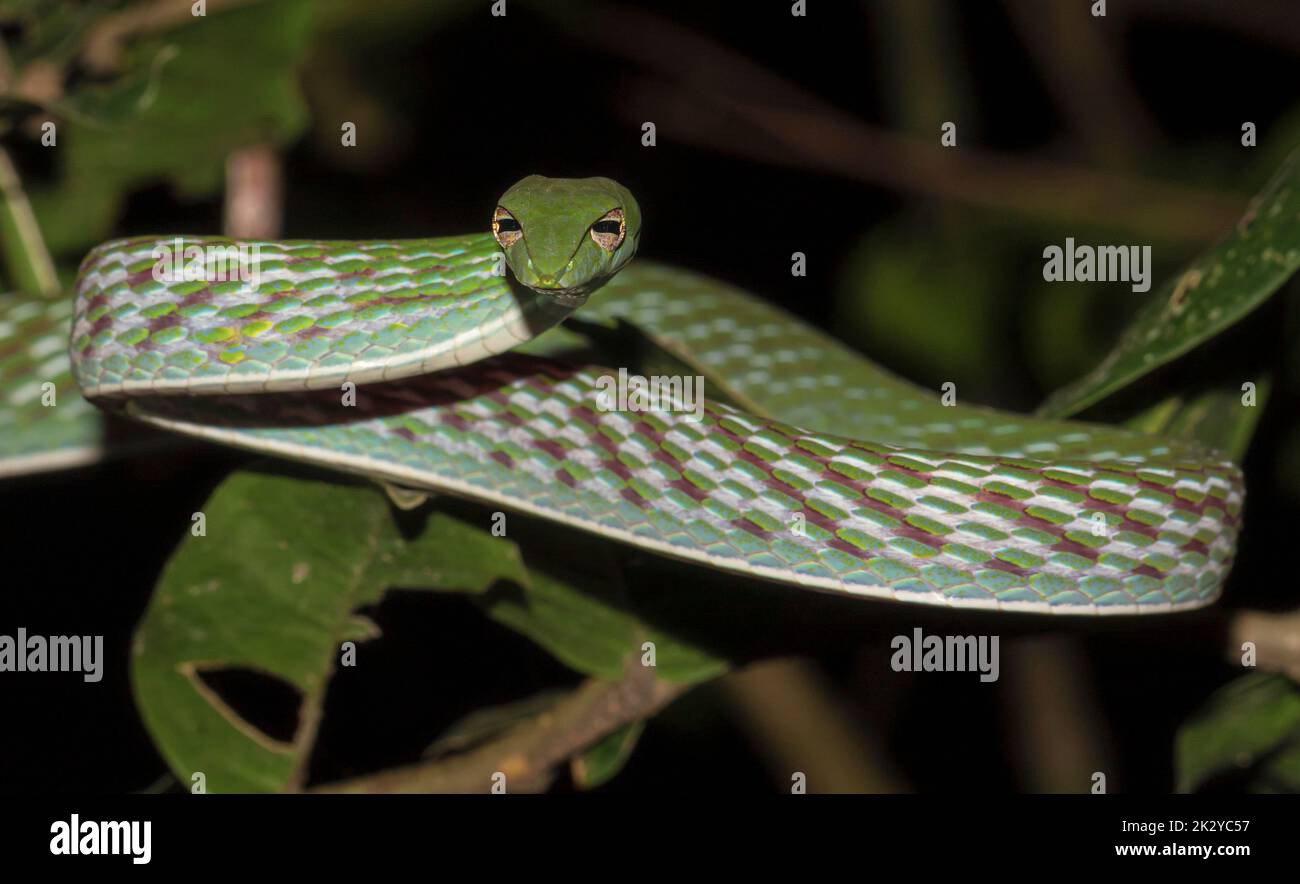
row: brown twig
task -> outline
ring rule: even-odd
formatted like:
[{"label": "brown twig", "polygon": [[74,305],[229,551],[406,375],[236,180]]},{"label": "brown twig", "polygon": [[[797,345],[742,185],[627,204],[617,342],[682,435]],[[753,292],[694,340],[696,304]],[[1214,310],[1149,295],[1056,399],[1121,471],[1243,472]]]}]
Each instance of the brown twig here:
[{"label": "brown twig", "polygon": [[662,682],[652,669],[633,661],[621,681],[589,680],[546,712],[489,743],[457,755],[311,788],[312,792],[351,793],[489,793],[495,773],[504,773],[507,792],[535,792],[545,790],[553,780],[555,769],[602,738],[635,721],[648,718],[685,691],[689,686]]},{"label": "brown twig", "polygon": [[1012,755],[1023,789],[1037,793],[1081,793],[1089,791],[1092,773],[1113,771],[1109,737],[1087,674],[1087,664],[1080,641],[1068,635],[1020,637],[1004,644],[1006,663],[1003,667],[1005,712],[1012,723],[1007,729],[1013,743]]},{"label": "brown twig", "polygon": [[1032,0],[1004,0],[1011,22],[1021,37],[1022,44],[1034,60],[1071,129],[1094,159],[1113,164],[1129,164],[1137,150],[1160,139],[1159,132],[1136,92],[1121,72],[1124,65],[1107,40],[1106,19],[1092,17],[1086,4],[1039,3]]},{"label": "brown twig", "polygon": [[960,42],[953,18],[958,12],[948,0],[863,0],[863,5],[871,15],[875,26],[873,55],[877,57],[876,67],[893,126],[909,134],[924,137],[938,133],[941,122],[960,121],[964,132],[970,134],[975,121],[968,119],[966,112],[971,103],[966,83],[960,78],[961,62]]},{"label": "brown twig", "polygon": [[1250,642],[1255,645],[1256,669],[1283,673],[1293,680],[1300,682],[1300,608],[1292,611],[1280,614],[1249,610],[1238,611],[1231,614],[1227,622],[1225,656],[1235,664],[1242,665],[1243,643]]},{"label": "brown twig", "polygon": [[793,111],[747,105],[732,105],[731,111],[780,141],[797,149],[815,165],[860,181],[964,202],[968,204],[1068,222],[1128,226],[1173,239],[1208,241],[1222,234],[1240,214],[1246,198],[1204,193],[1188,186],[1135,178],[1044,161],[1010,157],[966,148],[958,154],[931,143],[882,131],[856,121],[837,121]]},{"label": "brown twig", "polygon": [[778,659],[759,662],[726,676],[718,685],[769,763],[783,789],[789,789],[794,772],[804,773],[809,793],[897,793],[906,788],[870,732],[855,723],[853,715],[816,666],[805,660]]},{"label": "brown twig", "polygon": [[21,179],[6,150],[0,146],[0,252],[10,266],[12,275],[11,283],[21,290],[33,294],[51,297],[58,293],[60,286],[57,274],[39,225],[23,188]]},{"label": "brown twig", "polygon": [[1186,22],[1236,32],[1264,43],[1273,44],[1300,55],[1300,17],[1296,13],[1295,0],[1251,0],[1247,3],[1226,3],[1221,0],[1126,0],[1126,2],[1111,4],[1109,15],[1128,20],[1147,17]]},{"label": "brown twig", "polygon": [[283,216],[282,177],[279,156],[274,146],[267,144],[259,144],[232,152],[226,160],[226,193],[223,228],[231,238],[260,240],[276,238],[280,234]]},{"label": "brown twig", "polygon": [[[189,21],[200,21],[192,13],[193,0],[157,0],[150,4],[137,4],[106,16],[92,27],[83,43],[82,59],[93,71],[104,72],[116,70],[120,63],[124,44],[130,39],[141,34],[165,30]],[[208,15],[261,0],[210,0],[205,11]]]},{"label": "brown twig", "polygon": [[[973,148],[945,149],[937,141],[900,135],[866,123],[770,72],[731,49],[650,13],[611,12],[591,34],[606,51],[627,57],[660,75],[632,89],[619,108],[632,121],[655,120],[662,137],[777,164],[839,175],[863,183],[1039,217],[1109,226],[1120,225],[1162,238],[1201,241],[1213,239],[1235,220],[1246,200],[1240,196],[1043,160],[1032,160]],[[614,35],[638,33],[638,40],[628,41]]]}]

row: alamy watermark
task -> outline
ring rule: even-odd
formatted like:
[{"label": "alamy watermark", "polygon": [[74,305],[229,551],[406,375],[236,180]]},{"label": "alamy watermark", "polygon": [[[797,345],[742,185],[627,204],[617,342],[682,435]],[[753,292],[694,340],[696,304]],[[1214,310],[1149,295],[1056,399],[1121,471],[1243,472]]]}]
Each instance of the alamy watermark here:
[{"label": "alamy watermark", "polygon": [[889,664],[895,672],[961,672],[978,671],[980,681],[986,683],[998,681],[1000,668],[1000,636],[954,636],[924,635],[922,629],[917,626],[911,636],[897,635],[890,641],[894,653]]},{"label": "alamy watermark", "polygon": [[171,242],[161,241],[155,245],[151,255],[154,262],[151,275],[156,282],[171,283],[199,281],[210,282],[241,281],[256,289],[260,282],[260,243],[231,242],[222,244],[186,243],[182,237],[175,237]]},{"label": "alamy watermark", "polygon": [[52,636],[28,635],[26,628],[18,628],[16,636],[0,635],[0,673],[17,672],[82,672],[84,682],[98,683],[103,677],[103,636]]},{"label": "alamy watermark", "polygon": [[151,821],[105,821],[83,820],[74,812],[67,821],[57,820],[50,827],[51,834],[50,851],[53,855],[110,855],[131,856],[133,864],[148,864],[151,859]]},{"label": "alamy watermark", "polygon": [[1151,246],[1101,246],[1077,245],[1072,237],[1066,237],[1065,246],[1051,245],[1043,250],[1044,260],[1043,279],[1050,282],[1128,281],[1133,292],[1147,292],[1151,284]]},{"label": "alamy watermark", "polygon": [[704,401],[704,378],[700,376],[651,376],[631,375],[625,367],[619,369],[617,377],[602,374],[596,381],[597,394],[596,401],[598,411],[647,412],[683,412],[688,414],[687,421],[698,422],[703,419]]}]

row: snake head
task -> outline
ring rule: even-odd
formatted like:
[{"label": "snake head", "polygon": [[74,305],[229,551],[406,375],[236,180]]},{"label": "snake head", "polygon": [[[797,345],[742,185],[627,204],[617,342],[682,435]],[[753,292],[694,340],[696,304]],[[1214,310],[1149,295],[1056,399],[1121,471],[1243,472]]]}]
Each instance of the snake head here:
[{"label": "snake head", "polygon": [[578,306],[625,265],[635,252],[640,235],[641,217],[638,204],[627,189],[609,178],[562,179],[533,175],[521,180],[503,194],[493,215],[492,232],[517,280],[529,289],[548,296],[567,306]]}]

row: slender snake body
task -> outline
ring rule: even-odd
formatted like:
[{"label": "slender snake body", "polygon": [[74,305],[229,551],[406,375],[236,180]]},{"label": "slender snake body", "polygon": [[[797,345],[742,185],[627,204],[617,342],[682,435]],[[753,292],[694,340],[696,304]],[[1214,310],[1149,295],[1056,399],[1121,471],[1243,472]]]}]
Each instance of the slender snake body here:
[{"label": "slender snake body", "polygon": [[[634,200],[606,178],[569,182],[533,177],[507,192],[493,219],[493,233],[394,242],[258,242],[258,281],[159,280],[155,248],[172,237],[146,237],[105,243],[87,256],[78,279],[70,353],[77,383],[91,401],[168,430],[531,514],[593,534],[724,571],[822,590],[932,604],[1074,614],[1162,612],[1203,606],[1216,598],[1232,562],[1242,508],[1242,477],[1235,464],[1194,444],[1084,423],[1043,421],[973,406],[943,404],[793,317],[725,284],[686,271],[629,259],[641,231]],[[698,422],[688,409],[607,411],[598,395],[603,379],[618,372],[571,356],[577,336],[557,324],[581,304],[578,316],[598,325],[628,323],[706,382],[713,394]],[[231,241],[189,237],[184,244],[210,250]],[[354,406],[339,392],[356,383]]]}]

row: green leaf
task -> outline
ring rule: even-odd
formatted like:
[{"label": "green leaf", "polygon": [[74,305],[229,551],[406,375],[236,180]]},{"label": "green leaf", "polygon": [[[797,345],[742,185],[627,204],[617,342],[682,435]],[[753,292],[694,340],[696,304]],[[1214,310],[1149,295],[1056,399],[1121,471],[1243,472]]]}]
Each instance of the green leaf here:
[{"label": "green leaf", "polygon": [[[99,3],[70,3],[65,0],[6,0],[0,7],[0,21],[8,25],[13,32],[22,35],[20,40],[7,40],[6,48],[13,70],[22,70],[32,63],[38,61],[62,67],[71,62],[76,55],[87,32],[121,8],[127,5],[126,0],[109,0]],[[137,0],[138,7],[144,5]]]},{"label": "green leaf", "polygon": [[1212,695],[1205,707],[1182,727],[1177,737],[1175,757],[1178,791],[1189,792],[1226,778],[1244,779],[1248,790],[1254,792],[1294,792],[1300,790],[1300,688],[1282,675],[1252,674],[1233,681]]},{"label": "green leaf", "polygon": [[476,599],[490,617],[533,640],[566,665],[586,674],[612,680],[621,678],[629,665],[640,665],[647,656],[646,641],[654,643],[654,663],[658,677],[669,682],[697,682],[718,676],[728,669],[727,662],[703,647],[687,642],[663,627],[648,625],[627,596],[615,545],[582,533],[535,523],[516,528],[523,520],[511,521],[511,537],[519,543],[527,568],[527,578],[517,585],[501,584]]},{"label": "green leaf", "polygon": [[[399,530],[384,495],[376,489],[241,472],[226,480],[204,505],[205,536],[187,536],[166,567],[136,638],[132,675],[140,712],[160,751],[182,783],[203,771],[209,791],[275,791],[297,784],[308,759],[326,686],[344,641],[374,638],[373,626],[355,612],[378,601],[388,587],[472,593],[490,616],[533,640],[569,666],[588,675],[616,679],[638,661],[646,637],[656,642],[656,675],[668,681],[692,681],[720,674],[727,664],[701,649],[641,624],[623,601],[619,563],[608,543],[547,525],[519,532],[532,541],[526,558],[517,542],[433,508],[411,515],[424,521],[405,535]],[[298,733],[291,742],[276,741],[240,716],[203,679],[203,672],[224,669],[250,670],[282,681],[300,694]],[[583,555],[573,556],[574,544],[582,544]]]},{"label": "green leaf", "polygon": [[471,749],[501,735],[551,709],[571,692],[564,690],[548,690],[517,701],[474,711],[453,723],[424,753],[425,758],[437,758]]},{"label": "green leaf", "polygon": [[8,130],[18,120],[42,113],[46,119],[52,116],[84,127],[101,128],[121,123],[147,110],[158,97],[164,67],[177,56],[176,46],[166,45],[159,49],[149,64],[140,66],[110,84],[98,84],[81,88],[61,98],[39,103],[25,98],[0,94],[0,131]]},{"label": "green leaf", "polygon": [[729,661],[706,647],[688,642],[670,630],[656,626],[648,626],[645,631],[646,640],[655,645],[657,673],[661,679],[674,683],[694,683],[706,681],[724,674],[730,667]]},{"label": "green leaf", "polygon": [[1227,455],[1236,462],[1241,461],[1257,426],[1272,385],[1270,379],[1266,377],[1254,381],[1254,405],[1246,404],[1247,390],[1230,387],[1218,388],[1193,394],[1172,396],[1154,405],[1124,422],[1125,427],[1145,433],[1169,437],[1194,439]]},{"label": "green leaf", "polygon": [[[374,628],[356,615],[357,608],[375,603],[387,588],[396,586],[479,593],[498,581],[527,580],[515,545],[435,510],[409,540],[397,530],[383,495],[375,489],[238,472],[223,483],[204,506],[206,536],[188,536],[168,563],[134,642],[132,674],[139,708],[157,747],[182,783],[190,783],[193,772],[203,771],[209,792],[274,791],[292,784],[305,767],[325,690],[344,640],[370,638]],[[298,733],[292,743],[274,741],[228,707],[200,680],[200,671],[224,668],[251,670],[282,680],[301,694]]]},{"label": "green leaf", "polygon": [[1084,409],[1219,334],[1265,302],[1300,266],[1300,152],[1293,153],[1230,233],[1207,253],[1192,262],[1181,275],[1165,283],[1134,319],[1109,355],[1086,376],[1051,395],[1038,411],[1048,417],[1064,417]]},{"label": "green leaf", "polygon": [[[133,189],[167,180],[188,198],[219,192],[226,157],[235,149],[262,142],[287,143],[305,126],[306,114],[294,72],[307,47],[313,8],[307,0],[269,0],[187,19],[184,24],[164,33],[142,36],[126,47],[124,73],[117,89],[81,97],[85,112],[115,119],[114,126],[79,121],[75,114],[58,126],[59,173],[54,183],[29,194],[52,252],[61,255],[74,254],[108,236],[121,201]],[[158,71],[159,59],[175,56]]]},{"label": "green leaf", "polygon": [[638,721],[610,734],[583,753],[573,758],[570,767],[574,782],[580,789],[593,789],[611,780],[623,769],[633,753],[644,727],[644,721]]},{"label": "green leaf", "polygon": [[149,64],[138,68],[110,86],[82,89],[51,105],[55,112],[87,126],[105,126],[123,122],[149,109],[157,98],[161,85],[164,69],[177,55],[179,50],[175,46],[167,45],[160,48]]},{"label": "green leaf", "polygon": [[627,662],[637,647],[638,628],[635,618],[620,606],[621,584],[617,568],[599,556],[583,555],[580,564],[530,560],[528,578],[517,585],[500,585],[478,600],[487,614],[495,620],[528,637],[572,669],[614,681],[622,676]]}]

